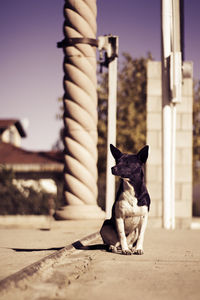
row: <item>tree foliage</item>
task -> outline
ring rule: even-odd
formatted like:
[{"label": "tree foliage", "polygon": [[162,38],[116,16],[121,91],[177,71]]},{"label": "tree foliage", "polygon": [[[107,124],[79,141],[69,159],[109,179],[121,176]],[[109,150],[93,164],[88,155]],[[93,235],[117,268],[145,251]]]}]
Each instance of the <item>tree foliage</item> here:
[{"label": "tree foliage", "polygon": [[136,152],[144,145],[146,141],[146,65],[147,61],[151,57],[145,58],[133,59],[127,52],[124,56],[123,66],[119,75],[118,102],[117,119],[117,143],[123,151]]},{"label": "tree foliage", "polygon": [[[34,188],[30,187],[24,187],[23,192],[19,189],[17,187],[13,182],[16,177],[15,173],[11,169],[9,170],[5,169],[4,167],[0,166],[0,215],[14,215],[19,214],[23,215],[34,214],[36,215],[49,214],[49,199],[55,197],[49,193],[43,192],[37,192]],[[55,199],[55,204],[57,208],[64,204],[60,194],[59,197]],[[59,190],[58,193],[62,193]]]},{"label": "tree foliage", "polygon": [[[146,143],[146,66],[148,59],[152,59],[150,55],[146,58],[133,59],[129,54],[125,53],[124,52],[122,66],[118,73],[117,109],[117,147],[118,145],[123,152],[136,152]],[[100,173],[105,171],[106,150],[107,136],[107,109],[108,105],[107,101],[108,97],[108,88],[107,84],[108,74],[106,73],[101,76],[98,91],[98,112],[99,116],[98,129],[98,139],[99,161],[98,168]]]},{"label": "tree foliage", "polygon": [[200,182],[200,81],[197,81],[194,87],[194,93],[193,112],[193,174],[194,182]]},{"label": "tree foliage", "polygon": [[[145,145],[146,141],[146,74],[146,67],[148,59],[152,59],[150,54],[145,58],[142,57],[137,59],[133,59],[130,54],[124,52],[122,64],[118,71],[117,109],[117,146],[124,152],[136,153],[139,149]],[[104,201],[102,191],[105,191],[105,179],[106,161],[107,139],[107,124],[108,94],[108,73],[104,73],[99,79],[98,92],[98,151],[99,157],[98,161],[99,181],[98,180],[99,188],[99,205],[103,206]]]}]

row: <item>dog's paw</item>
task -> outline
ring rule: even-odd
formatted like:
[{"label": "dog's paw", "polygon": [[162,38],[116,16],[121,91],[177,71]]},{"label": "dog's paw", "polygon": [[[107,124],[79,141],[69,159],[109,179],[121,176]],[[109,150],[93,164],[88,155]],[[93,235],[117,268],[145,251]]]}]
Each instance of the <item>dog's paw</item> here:
[{"label": "dog's paw", "polygon": [[131,246],[129,248],[132,253],[133,255],[136,248]]},{"label": "dog's paw", "polygon": [[117,247],[113,246],[115,245],[110,245],[108,251],[114,253],[118,253]]},{"label": "dog's paw", "polygon": [[134,249],[134,250],[133,254],[136,255],[143,255],[144,253],[143,249]]},{"label": "dog's paw", "polygon": [[132,255],[132,251],[129,249],[124,249],[126,250],[122,250],[122,254],[125,255]]}]

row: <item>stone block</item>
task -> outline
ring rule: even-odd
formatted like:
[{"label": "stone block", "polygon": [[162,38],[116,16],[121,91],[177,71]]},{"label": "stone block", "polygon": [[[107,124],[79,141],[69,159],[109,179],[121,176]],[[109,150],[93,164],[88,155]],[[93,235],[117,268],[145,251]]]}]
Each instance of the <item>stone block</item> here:
[{"label": "stone block", "polygon": [[147,115],[147,130],[160,130],[161,128],[161,114],[159,113],[150,113],[148,114]]},{"label": "stone block", "polygon": [[176,182],[179,183],[188,183],[192,184],[192,165],[190,164],[186,165],[187,164],[183,165],[176,165],[176,171],[175,169],[176,175]]},{"label": "stone block", "polygon": [[177,183],[176,181],[175,188],[175,199],[176,201],[180,201],[181,200],[182,190],[182,184],[181,183]]},{"label": "stone block", "polygon": [[151,200],[151,204],[149,216],[152,217],[161,217],[162,215],[162,202],[160,201],[154,200],[156,199],[151,198],[152,202]]},{"label": "stone block", "polygon": [[155,165],[150,165],[152,166],[147,166],[147,175],[148,183],[156,182],[157,183],[161,183],[162,177],[161,172],[161,168],[159,166]]},{"label": "stone block", "polygon": [[182,201],[186,201],[190,202],[192,197],[192,187],[191,183],[183,183],[181,186],[182,189],[181,192],[182,195],[181,198]]},{"label": "stone block", "polygon": [[184,96],[188,96],[192,97],[193,95],[193,80],[190,78],[184,78],[182,86],[182,95]]},{"label": "stone block", "polygon": [[161,80],[153,78],[149,78],[149,80],[147,86],[147,95],[152,96],[160,96],[161,94]]},{"label": "stone block", "polygon": [[176,134],[176,146],[179,148],[187,148],[192,147],[192,131],[178,131]]},{"label": "stone block", "polygon": [[185,148],[181,149],[181,163],[184,164],[192,164],[192,158],[193,160],[192,154],[193,156],[192,149],[192,144],[190,148]]},{"label": "stone block", "polygon": [[147,105],[147,112],[157,112],[161,113],[162,103],[162,101],[161,96],[148,96]]},{"label": "stone block", "polygon": [[158,130],[149,130],[147,133],[147,144],[151,146],[149,147],[157,148],[159,147],[160,141],[160,131]]},{"label": "stone block", "polygon": [[183,160],[182,162],[182,149],[176,147],[176,159],[175,157],[176,161],[176,164],[182,164]]},{"label": "stone block", "polygon": [[176,105],[177,109],[177,113],[192,113],[193,109],[193,101],[191,95],[190,97],[182,95],[182,99],[181,103],[179,103]]},{"label": "stone block", "polygon": [[188,218],[186,217],[191,217],[192,215],[192,206],[191,201],[177,201],[175,204],[175,214],[177,218],[181,217]]},{"label": "stone block", "polygon": [[162,148],[162,133],[160,129],[159,134],[159,148]]},{"label": "stone block", "polygon": [[193,125],[192,114],[190,113],[182,113],[181,116],[181,129],[184,130],[191,130],[192,132],[192,126],[193,128],[192,123]]},{"label": "stone block", "polygon": [[158,200],[156,201],[161,201],[162,197],[162,185],[161,183],[153,182],[155,183],[151,182],[153,183],[147,183],[147,188],[149,192],[150,196],[152,200],[153,201]]},{"label": "stone block", "polygon": [[187,165],[192,164],[192,147],[188,148],[176,148],[176,164],[178,165],[183,164]]},{"label": "stone block", "polygon": [[156,166],[152,166],[148,168],[147,169],[147,176],[148,182],[149,184],[156,181],[157,179],[157,170]]},{"label": "stone block", "polygon": [[148,80],[150,78],[159,78],[157,79],[161,80],[161,62],[159,61],[148,61],[147,66],[147,76]]},{"label": "stone block", "polygon": [[161,165],[162,152],[161,149],[157,148],[153,148],[153,146],[150,151],[150,154],[148,160],[148,164],[151,165]]},{"label": "stone block", "polygon": [[177,113],[176,118],[176,130],[180,130],[181,128],[181,114],[179,113]]}]

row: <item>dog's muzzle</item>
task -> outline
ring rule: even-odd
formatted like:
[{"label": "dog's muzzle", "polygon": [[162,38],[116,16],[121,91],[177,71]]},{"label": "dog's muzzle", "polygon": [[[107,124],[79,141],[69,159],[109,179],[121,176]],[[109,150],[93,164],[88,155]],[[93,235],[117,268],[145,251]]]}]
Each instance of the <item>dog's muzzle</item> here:
[{"label": "dog's muzzle", "polygon": [[112,167],[111,170],[111,171],[113,175],[117,175],[117,168],[116,167]]}]

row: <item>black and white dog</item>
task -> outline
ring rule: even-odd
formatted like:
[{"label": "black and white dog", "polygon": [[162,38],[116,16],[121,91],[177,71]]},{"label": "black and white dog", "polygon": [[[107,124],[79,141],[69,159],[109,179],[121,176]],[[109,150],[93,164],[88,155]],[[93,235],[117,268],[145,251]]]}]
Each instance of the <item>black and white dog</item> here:
[{"label": "black and white dog", "polygon": [[105,221],[102,226],[100,233],[104,243],[109,246],[109,250],[117,254],[120,247],[123,255],[136,254],[140,255],[144,253],[143,246],[144,235],[147,224],[148,214],[150,207],[150,199],[144,180],[144,175],[143,166],[147,159],[149,147],[147,146],[143,147],[137,154],[127,154],[123,153],[118,149],[112,145],[110,145],[111,152],[117,164],[111,168],[113,175],[121,177],[121,181],[112,210],[112,215],[111,219]]}]

